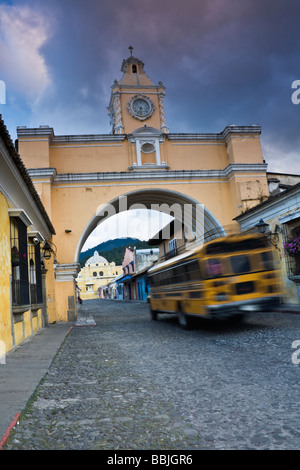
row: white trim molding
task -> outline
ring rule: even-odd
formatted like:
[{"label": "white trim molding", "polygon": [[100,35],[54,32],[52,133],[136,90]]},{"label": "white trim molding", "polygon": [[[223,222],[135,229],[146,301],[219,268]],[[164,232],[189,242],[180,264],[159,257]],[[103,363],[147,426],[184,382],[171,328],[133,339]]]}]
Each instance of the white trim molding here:
[{"label": "white trim molding", "polygon": [[[229,180],[234,175],[242,177],[248,173],[255,174],[256,177],[265,176],[267,168],[267,164],[230,164],[223,169],[215,170],[168,170],[169,166],[162,162],[158,165],[133,165],[129,167],[130,171],[118,172],[97,172],[56,174],[56,170],[53,174],[53,178],[52,182],[55,184],[63,182],[73,183],[78,182],[102,182],[104,183],[114,181],[114,182],[131,181],[139,181],[143,178],[147,180],[152,179],[157,179],[170,182],[172,180],[187,180],[187,181],[199,179],[222,179]],[[42,168],[40,169],[29,169],[28,172],[33,179],[49,176],[49,168]],[[135,170],[139,170],[137,173]]]},{"label": "white trim molding", "polygon": [[56,264],[54,268],[56,282],[65,282],[74,281],[78,274],[81,268],[79,263],[72,263],[70,264]]},{"label": "white trim molding", "polygon": [[300,218],[300,209],[298,209],[291,213],[279,218],[280,223],[282,223],[283,224],[299,218]]},{"label": "white trim molding", "polygon": [[35,238],[37,238],[40,243],[44,241],[45,240],[41,233],[37,231],[28,231],[27,233],[28,237]]},{"label": "white trim molding", "polygon": [[32,221],[27,214],[23,209],[13,208],[14,209],[10,208],[8,209],[9,217],[17,217],[21,219],[22,221],[26,226],[27,227],[31,226],[33,223]]}]

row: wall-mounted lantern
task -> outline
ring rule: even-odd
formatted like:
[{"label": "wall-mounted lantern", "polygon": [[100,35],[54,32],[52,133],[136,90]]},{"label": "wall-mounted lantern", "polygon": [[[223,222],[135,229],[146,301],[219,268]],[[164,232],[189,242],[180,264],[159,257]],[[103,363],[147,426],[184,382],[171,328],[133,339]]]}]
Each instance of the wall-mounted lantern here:
[{"label": "wall-mounted lantern", "polygon": [[266,223],[265,223],[263,219],[260,219],[258,223],[255,226],[259,232],[263,234],[266,233],[267,229],[270,226]]},{"label": "wall-mounted lantern", "polygon": [[270,233],[269,228],[269,224],[268,224],[262,219],[260,219],[258,223],[255,226],[259,232],[266,235],[268,239],[275,248],[278,248],[277,243],[278,245],[279,239],[279,233],[281,233],[281,230],[278,224],[275,227],[275,231]]},{"label": "wall-mounted lantern", "polygon": [[[44,259],[48,260],[50,259],[52,254],[54,255],[54,260],[56,257],[56,246],[52,243],[48,241],[45,241],[44,246],[43,244],[42,250],[44,255]],[[52,248],[53,246],[54,248],[54,249]]]}]

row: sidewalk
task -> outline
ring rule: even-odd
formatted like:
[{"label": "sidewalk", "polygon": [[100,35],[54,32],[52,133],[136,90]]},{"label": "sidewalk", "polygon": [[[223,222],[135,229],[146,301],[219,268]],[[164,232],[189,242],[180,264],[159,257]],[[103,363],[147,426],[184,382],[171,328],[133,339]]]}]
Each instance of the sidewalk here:
[{"label": "sidewalk", "polygon": [[73,324],[71,323],[58,323],[56,324],[51,324],[33,336],[29,338],[13,350],[7,353],[5,364],[0,364],[0,451],[4,443],[6,436],[17,420],[20,413],[25,407],[27,402],[46,373],[50,366],[54,357],[68,333]]}]

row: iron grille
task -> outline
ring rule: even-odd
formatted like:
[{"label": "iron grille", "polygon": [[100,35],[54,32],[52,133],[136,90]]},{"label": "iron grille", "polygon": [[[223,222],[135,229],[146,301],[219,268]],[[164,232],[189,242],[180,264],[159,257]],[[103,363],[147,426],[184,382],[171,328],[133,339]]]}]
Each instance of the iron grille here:
[{"label": "iron grille", "polygon": [[27,248],[27,228],[20,218],[12,218],[11,223],[11,242],[12,264],[12,302],[14,306],[24,305],[28,305],[30,301],[29,288],[28,263]]},{"label": "iron grille", "polygon": [[[300,254],[289,254],[285,252],[284,253],[285,258],[287,273],[288,277],[292,277],[295,276],[300,275]],[[296,234],[291,233],[288,228],[284,224],[283,239],[283,244],[290,242],[294,237],[295,239]]]}]

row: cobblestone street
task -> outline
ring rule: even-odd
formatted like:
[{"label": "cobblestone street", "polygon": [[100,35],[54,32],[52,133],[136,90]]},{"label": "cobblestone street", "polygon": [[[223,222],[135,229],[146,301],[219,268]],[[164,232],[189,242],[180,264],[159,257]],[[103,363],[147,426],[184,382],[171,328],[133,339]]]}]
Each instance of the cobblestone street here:
[{"label": "cobblestone street", "polygon": [[300,315],[276,313],[252,314],[239,325],[221,323],[199,322],[191,331],[182,330],[178,325],[176,317],[163,315],[156,321],[150,320],[148,305],[140,302],[124,302],[100,300],[84,301],[83,306],[95,319],[96,326],[74,326],[64,341],[49,370],[30,400],[4,449],[92,449],[123,449],[127,450],[142,449],[213,449],[298,449],[300,444],[299,421],[299,386],[300,366],[292,362],[292,343],[300,338]]}]

